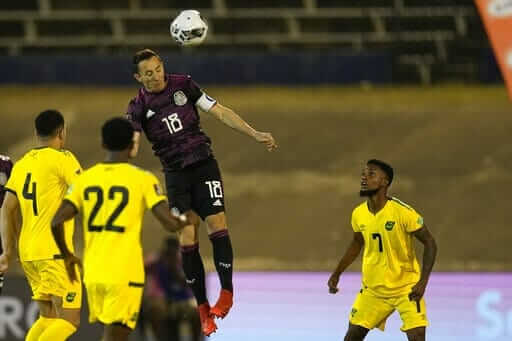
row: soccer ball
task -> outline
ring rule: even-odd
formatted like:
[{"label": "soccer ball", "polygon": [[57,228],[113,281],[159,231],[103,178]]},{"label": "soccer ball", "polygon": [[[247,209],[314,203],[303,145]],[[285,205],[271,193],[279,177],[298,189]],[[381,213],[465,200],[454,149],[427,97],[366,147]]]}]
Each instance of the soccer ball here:
[{"label": "soccer ball", "polygon": [[174,40],[179,44],[185,46],[200,45],[205,39],[207,34],[208,26],[198,10],[184,10],[170,23],[170,32]]}]

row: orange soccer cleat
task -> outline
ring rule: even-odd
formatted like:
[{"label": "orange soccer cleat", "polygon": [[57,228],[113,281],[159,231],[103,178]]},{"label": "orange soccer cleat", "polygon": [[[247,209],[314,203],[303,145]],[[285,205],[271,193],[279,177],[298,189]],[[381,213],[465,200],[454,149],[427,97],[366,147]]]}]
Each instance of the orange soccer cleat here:
[{"label": "orange soccer cleat", "polygon": [[227,315],[231,308],[233,304],[233,293],[227,290],[223,289],[222,288],[219,298],[217,302],[213,308],[211,308],[210,313],[211,315],[217,318],[223,318]]},{"label": "orange soccer cleat", "polygon": [[202,330],[205,336],[209,336],[217,330],[217,327],[213,318],[211,314],[210,306],[208,302],[206,302],[198,306],[198,308],[201,324]]}]

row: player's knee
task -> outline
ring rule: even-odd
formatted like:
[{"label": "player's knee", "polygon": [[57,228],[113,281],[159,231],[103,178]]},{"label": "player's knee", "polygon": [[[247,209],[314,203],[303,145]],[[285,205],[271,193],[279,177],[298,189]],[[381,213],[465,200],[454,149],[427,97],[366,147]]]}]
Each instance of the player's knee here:
[{"label": "player's knee", "polygon": [[209,216],[205,219],[208,226],[208,230],[209,234],[224,230],[228,229],[227,228],[226,218],[224,212],[222,212]]}]

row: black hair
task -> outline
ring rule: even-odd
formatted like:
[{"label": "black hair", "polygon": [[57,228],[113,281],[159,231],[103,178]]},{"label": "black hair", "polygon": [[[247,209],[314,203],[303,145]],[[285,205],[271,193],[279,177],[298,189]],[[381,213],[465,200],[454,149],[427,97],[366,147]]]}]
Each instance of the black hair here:
[{"label": "black hair", "polygon": [[62,128],[64,125],[64,118],[60,112],[56,110],[50,109],[52,110],[46,110],[42,112],[36,117],[35,122],[35,126],[37,135],[44,138],[47,137],[51,137],[55,136],[59,128]]},{"label": "black hair", "polygon": [[120,117],[116,117],[106,121],[102,128],[102,136],[103,144],[106,149],[110,151],[121,151],[127,149],[133,141],[134,129],[131,123],[127,119]]},{"label": "black hair", "polygon": [[150,49],[144,49],[136,52],[133,57],[132,62],[132,69],[133,73],[138,73],[139,71],[138,67],[140,62],[149,59],[153,57],[157,57],[160,61],[161,60],[160,56],[154,51]]},{"label": "black hair", "polygon": [[386,175],[389,181],[388,186],[390,186],[393,180],[394,175],[394,171],[392,167],[387,163],[383,161],[376,159],[372,159],[367,161],[367,165],[374,165],[380,168]]}]

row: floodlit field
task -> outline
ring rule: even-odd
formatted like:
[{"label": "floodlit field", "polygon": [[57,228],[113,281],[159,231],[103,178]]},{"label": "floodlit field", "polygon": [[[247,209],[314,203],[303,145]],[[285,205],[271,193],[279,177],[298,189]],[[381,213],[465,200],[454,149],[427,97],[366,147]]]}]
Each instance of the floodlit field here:
[{"label": "floodlit field", "polygon": [[[439,255],[435,270],[512,270],[510,249],[512,212],[509,198],[512,191],[512,108],[502,87],[484,87],[443,86],[434,88],[263,88],[225,88],[207,87],[208,93],[234,109],[256,127],[273,133],[279,144],[279,150],[271,154],[248,138],[233,131],[204,114],[203,127],[213,140],[213,147],[224,175],[229,224],[234,245],[237,270],[331,270],[351,237],[350,211],[361,199],[357,197],[360,169],[367,158],[381,158],[395,166],[396,180],[390,192],[420,211],[439,242]],[[54,108],[62,110],[69,122],[69,146],[86,168],[103,159],[99,135],[100,126],[107,117],[123,114],[136,88],[111,88],[17,87],[0,87],[0,117],[1,121],[0,152],[9,154],[16,159],[33,144],[33,118],[41,109]],[[164,234],[148,215],[143,238],[146,251],[157,249]],[[158,173],[163,181],[159,163],[146,142],[134,163]],[[211,256],[206,232],[202,231],[202,255]],[[357,270],[360,265],[356,264],[350,269]]]}]

